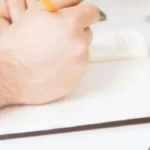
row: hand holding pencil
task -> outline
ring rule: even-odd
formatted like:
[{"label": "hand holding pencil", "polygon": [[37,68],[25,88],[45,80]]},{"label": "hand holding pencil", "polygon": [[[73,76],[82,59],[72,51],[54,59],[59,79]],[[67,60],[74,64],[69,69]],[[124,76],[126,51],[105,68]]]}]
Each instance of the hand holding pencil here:
[{"label": "hand holding pencil", "polygon": [[[0,63],[4,64],[4,66],[0,67],[0,107],[3,106],[18,104],[45,104],[59,99],[73,92],[78,86],[84,75],[88,61],[88,48],[92,41],[92,33],[90,27],[93,24],[105,20],[105,15],[96,7],[90,4],[83,4],[77,5],[79,1],[74,1],[74,3],[64,3],[64,5],[53,0],[52,3],[55,8],[56,12],[51,12],[44,1],[40,1],[34,5],[27,3],[29,7],[28,11],[23,11],[25,7],[18,7],[17,3],[12,4],[10,0],[10,4],[16,7],[16,9],[13,7],[11,8],[8,20],[9,20],[11,25],[2,35],[0,39],[0,56],[3,60],[0,59]],[[18,16],[20,11],[21,16]]]},{"label": "hand holding pencil", "polygon": [[17,20],[18,18],[22,16],[22,15],[27,9],[32,7],[36,5],[35,4],[40,2],[42,8],[42,5],[47,9],[50,11],[54,11],[62,8],[68,7],[79,4],[82,1],[80,0],[50,0],[52,1],[46,0],[13,0],[7,0],[7,2],[4,0],[0,0],[0,34],[8,28],[10,24]]}]

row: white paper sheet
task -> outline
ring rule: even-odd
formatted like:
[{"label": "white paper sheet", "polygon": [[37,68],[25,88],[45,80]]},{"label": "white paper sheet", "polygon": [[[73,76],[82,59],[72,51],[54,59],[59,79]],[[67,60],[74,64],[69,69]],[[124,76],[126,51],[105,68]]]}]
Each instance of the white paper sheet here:
[{"label": "white paper sheet", "polygon": [[147,45],[140,31],[141,30],[139,30],[132,28],[120,28],[111,30],[107,31],[99,32],[98,33],[97,35],[94,35],[94,40],[90,48],[89,55],[89,61],[92,62],[102,62],[118,60],[122,60],[140,58],[144,58],[148,57],[148,50]]},{"label": "white paper sheet", "polygon": [[116,62],[96,64],[92,64],[88,66],[87,72],[83,81],[80,86],[77,90],[72,96],[68,97],[62,101],[47,105],[43,106],[29,107],[20,107],[8,108],[0,111],[0,134],[12,133],[21,132],[51,129],[59,127],[68,127],[76,125],[90,124],[95,123],[133,118],[150,116],[150,59],[140,59],[139,60],[135,60]]}]

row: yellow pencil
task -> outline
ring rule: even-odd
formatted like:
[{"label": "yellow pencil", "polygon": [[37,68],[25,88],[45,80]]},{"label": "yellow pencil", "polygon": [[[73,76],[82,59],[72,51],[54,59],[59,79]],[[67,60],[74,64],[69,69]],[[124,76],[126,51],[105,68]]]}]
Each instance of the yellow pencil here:
[{"label": "yellow pencil", "polygon": [[51,1],[52,0],[40,0],[47,8],[49,11],[53,12],[57,10],[56,8]]}]

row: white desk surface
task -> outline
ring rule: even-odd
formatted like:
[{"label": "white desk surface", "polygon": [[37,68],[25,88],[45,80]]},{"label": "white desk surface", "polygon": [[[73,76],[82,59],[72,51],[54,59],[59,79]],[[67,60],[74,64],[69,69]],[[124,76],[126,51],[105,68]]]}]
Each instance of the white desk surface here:
[{"label": "white desk surface", "polygon": [[14,140],[10,141],[6,141],[0,142],[0,149],[5,150],[51,150],[49,149],[56,150],[147,150],[150,146],[150,125],[143,125],[141,126],[135,126],[131,127],[121,128],[102,130],[83,132],[68,134],[64,134],[58,135],[48,136],[25,139]]},{"label": "white desk surface", "polygon": [[[150,125],[141,125],[137,126],[127,127],[113,129],[99,130],[84,132],[57,135],[32,138],[7,141],[0,141],[0,149],[5,150],[14,150],[39,149],[50,150],[48,149],[57,150],[63,149],[68,150],[83,149],[90,150],[94,149],[95,150],[111,150],[109,149],[118,150],[147,150],[150,146]],[[125,28],[136,28],[140,30],[148,44],[150,47],[150,18],[146,23],[145,18],[150,15],[150,0],[86,0],[93,3],[101,7],[105,11],[108,16],[108,21],[104,23],[98,24],[93,27],[95,35],[102,30],[107,30],[111,28]]]}]

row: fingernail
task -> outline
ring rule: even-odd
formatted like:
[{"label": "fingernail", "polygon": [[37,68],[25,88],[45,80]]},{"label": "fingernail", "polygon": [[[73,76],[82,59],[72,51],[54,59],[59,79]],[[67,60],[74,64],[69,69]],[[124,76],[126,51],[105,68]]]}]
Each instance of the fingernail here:
[{"label": "fingernail", "polygon": [[107,18],[106,14],[104,12],[100,10],[100,21],[105,21]]}]

